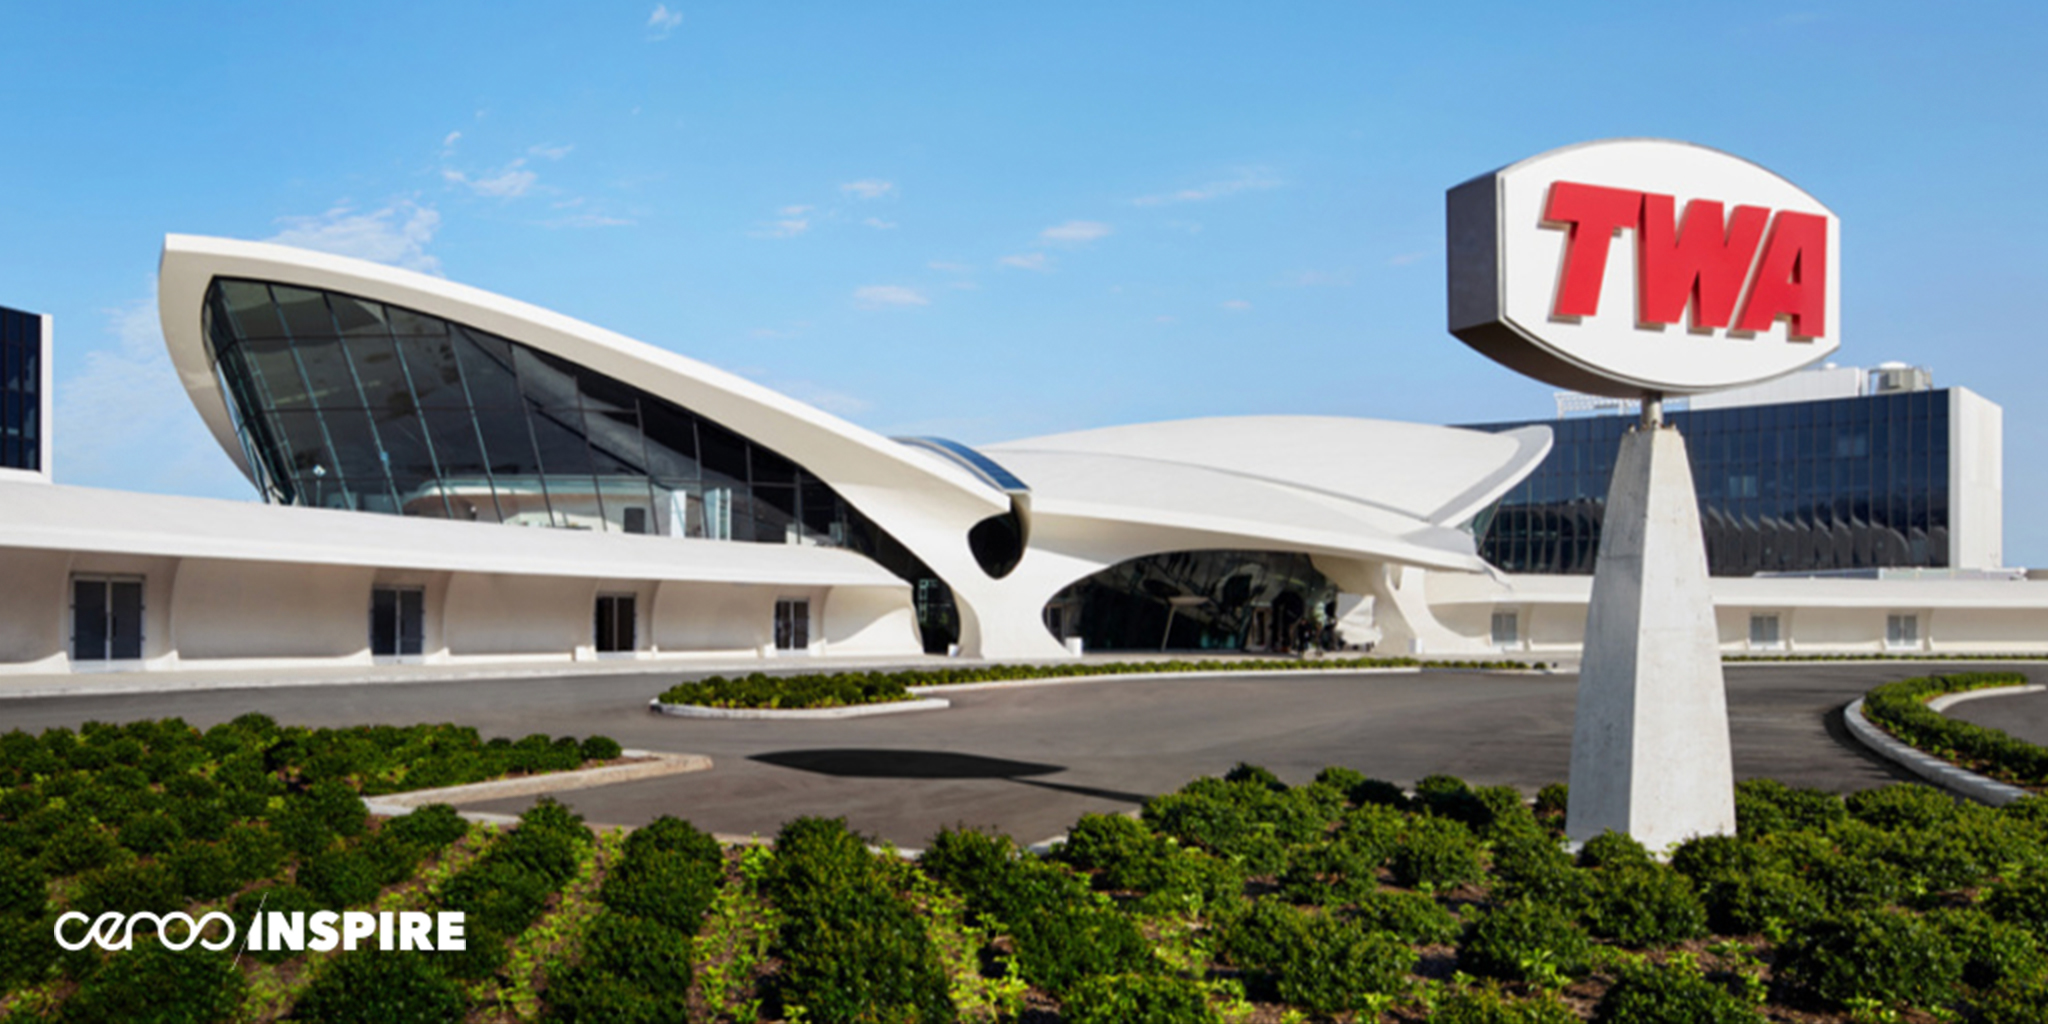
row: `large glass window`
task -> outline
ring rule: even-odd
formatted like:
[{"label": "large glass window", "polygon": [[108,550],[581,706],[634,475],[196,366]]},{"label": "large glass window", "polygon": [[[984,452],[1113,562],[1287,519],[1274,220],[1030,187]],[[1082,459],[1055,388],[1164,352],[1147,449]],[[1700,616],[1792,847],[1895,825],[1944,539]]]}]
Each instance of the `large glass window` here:
[{"label": "large glass window", "polygon": [[[1946,567],[1948,563],[1948,392],[1936,390],[1752,407],[1672,412],[1666,417],[1684,434],[1692,466],[1710,572],[1717,576],[1895,567]],[[1478,521],[1481,557],[1509,572],[1589,575],[1594,569],[1609,477],[1621,436],[1634,422],[1629,416],[1477,425],[1475,429],[1502,430],[1539,423],[1554,429],[1554,447],[1541,465]]]},{"label": "large glass window", "polygon": [[40,425],[42,318],[38,315],[0,308],[0,467],[34,471],[40,469]]},{"label": "large glass window", "polygon": [[139,577],[81,576],[72,578],[72,656],[75,661],[133,660],[142,657],[143,641],[144,578]]}]

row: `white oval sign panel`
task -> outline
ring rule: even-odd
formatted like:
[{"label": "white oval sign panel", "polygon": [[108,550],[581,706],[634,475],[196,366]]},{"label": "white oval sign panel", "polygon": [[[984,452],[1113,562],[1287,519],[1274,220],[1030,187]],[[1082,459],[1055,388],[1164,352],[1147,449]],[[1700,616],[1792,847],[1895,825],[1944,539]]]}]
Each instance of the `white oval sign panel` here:
[{"label": "white oval sign panel", "polygon": [[1839,220],[1829,209],[1787,180],[1746,160],[1701,146],[1668,140],[1622,139],[1579,144],[1544,153],[1457,186],[1448,192],[1449,328],[1454,335],[1498,362],[1555,386],[1601,395],[1694,394],[1754,383],[1789,373],[1830,355],[1839,346]]}]

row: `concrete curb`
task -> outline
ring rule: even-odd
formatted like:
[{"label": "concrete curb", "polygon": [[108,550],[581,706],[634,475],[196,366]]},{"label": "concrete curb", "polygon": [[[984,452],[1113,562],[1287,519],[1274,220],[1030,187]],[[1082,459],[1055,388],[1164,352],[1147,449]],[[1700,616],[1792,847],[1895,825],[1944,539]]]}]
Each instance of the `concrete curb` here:
[{"label": "concrete curb", "polygon": [[1843,709],[1844,721],[1851,734],[1874,752],[1898,764],[1935,786],[1958,796],[1995,807],[2002,806],[2028,795],[2028,791],[1993,780],[1950,764],[1898,741],[1869,721],[1863,714],[1864,698],[1858,698]]},{"label": "concrete curb", "polygon": [[1293,676],[1313,676],[1331,673],[1356,674],[1417,674],[1423,670],[1420,666],[1355,669],[1315,669],[1236,671],[1198,671],[1080,675],[1011,680],[993,680],[981,682],[912,686],[906,688],[913,694],[928,694],[1103,682],[1154,679],[1251,678],[1273,678]]},{"label": "concrete curb", "polygon": [[684,718],[731,720],[836,720],[920,711],[945,709],[951,706],[949,701],[936,698],[810,709],[722,708],[695,705],[663,703],[657,698],[649,701],[650,712]]},{"label": "concrete curb", "polygon": [[1948,708],[1957,704],[1984,698],[2017,695],[2048,691],[2048,685],[2032,684],[2004,687],[1997,687],[1946,694],[1933,698],[1927,702],[1928,709],[1944,714]]},{"label": "concrete curb", "polygon": [[[369,814],[391,817],[402,816],[421,806],[436,803],[454,804],[575,790],[711,769],[712,759],[701,755],[625,750],[623,756],[641,759],[632,763],[611,765],[573,771],[526,776],[431,789],[409,791],[361,798]],[[466,820],[503,825],[517,823],[517,816],[480,812],[457,812]]]}]

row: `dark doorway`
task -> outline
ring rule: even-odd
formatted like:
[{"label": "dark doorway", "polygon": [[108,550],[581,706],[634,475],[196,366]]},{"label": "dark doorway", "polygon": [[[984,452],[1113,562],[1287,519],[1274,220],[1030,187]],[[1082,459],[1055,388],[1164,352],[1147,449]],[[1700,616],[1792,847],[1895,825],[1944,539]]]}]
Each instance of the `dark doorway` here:
[{"label": "dark doorway", "polygon": [[144,581],[141,577],[73,577],[73,615],[72,656],[75,661],[131,660],[142,658],[143,592]]},{"label": "dark doorway", "polygon": [[416,656],[422,654],[424,629],[424,592],[421,588],[373,587],[370,629],[373,656]]}]

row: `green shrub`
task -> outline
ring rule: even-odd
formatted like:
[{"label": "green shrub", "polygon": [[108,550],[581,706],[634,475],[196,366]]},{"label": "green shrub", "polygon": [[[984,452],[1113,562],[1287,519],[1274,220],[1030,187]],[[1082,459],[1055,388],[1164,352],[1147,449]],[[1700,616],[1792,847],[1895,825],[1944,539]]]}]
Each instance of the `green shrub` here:
[{"label": "green shrub", "polygon": [[2038,938],[2048,941],[2048,871],[2035,871],[2019,877],[2001,880],[1985,894],[1983,902],[1985,909],[1998,919],[2030,929]]},{"label": "green shrub", "polygon": [[1687,877],[1661,864],[1629,868],[1607,867],[1595,873],[1588,906],[1581,915],[1590,933],[1630,947],[1664,946],[1707,934],[1707,912]]},{"label": "green shrub", "polygon": [[1721,874],[1706,884],[1700,898],[1707,910],[1708,924],[1715,932],[1733,935],[1762,934],[1777,939],[1820,917],[1826,910],[1825,902],[1817,889],[1799,875],[1777,868],[1760,868],[1749,872]]},{"label": "green shrub", "polygon": [[432,958],[415,955],[381,954],[373,950],[344,954],[327,961],[293,1007],[288,1019],[309,1024],[444,1024],[465,1019],[469,1003],[459,985],[440,975],[432,966]]},{"label": "green shrub", "polygon": [[273,877],[284,862],[285,846],[281,838],[269,828],[259,824],[239,824],[230,828],[222,844],[233,862],[235,874],[244,881]]},{"label": "green shrub", "polygon": [[1961,958],[1963,983],[1979,989],[1992,989],[2012,981],[2024,981],[2048,976],[2048,958],[2035,936],[2018,925],[1996,919],[1976,908],[1944,908],[1930,913],[1926,919],[1940,930]]},{"label": "green shrub", "polygon": [[1118,974],[1085,979],[1075,985],[1061,1005],[1061,1020],[1066,1024],[1217,1024],[1221,1019],[1207,1002],[1202,987],[1195,982],[1179,978],[1138,974]]},{"label": "green shrub", "polygon": [[615,914],[601,914],[594,919],[585,938],[583,963],[592,970],[621,979],[641,989],[682,993],[690,987],[692,978],[690,936],[657,921]]},{"label": "green shrub", "polygon": [[1817,998],[1839,1007],[1862,1002],[1930,1008],[1941,1002],[1961,979],[1963,960],[1939,928],[1913,915],[1893,910],[1854,911],[1818,921],[1784,945],[1778,968],[1786,977]]},{"label": "green shrub", "polygon": [[1648,867],[1655,863],[1646,848],[1631,836],[1610,830],[1585,841],[1578,855],[1577,863],[1580,868],[1597,868],[1612,867],[1629,868]]},{"label": "green shrub", "polygon": [[112,836],[100,827],[87,823],[76,823],[59,830],[42,849],[40,857],[42,869],[52,877],[62,877],[103,867],[112,863],[121,856],[120,848]]},{"label": "green shrub", "polygon": [[548,1002],[542,1019],[577,1024],[670,1024],[688,1019],[687,993],[679,990],[651,990],[595,969],[580,965],[570,967],[551,977],[543,997]]},{"label": "green shrub", "polygon": [[584,739],[578,751],[585,761],[615,761],[626,752],[624,747],[619,746],[619,741],[607,736],[589,736]]},{"label": "green shrub", "polygon": [[1019,971],[1026,980],[1056,994],[1064,993],[1084,978],[1104,975],[1148,972],[1156,969],[1150,945],[1131,919],[1106,907],[1082,903],[1062,902],[1039,907],[1037,912],[1010,923]]},{"label": "green shrub", "polygon": [[1386,780],[1368,779],[1353,786],[1349,793],[1349,798],[1353,804],[1360,806],[1375,805],[1387,807],[1397,811],[1407,811],[1411,805],[1411,799],[1403,788]]},{"label": "green shrub", "polygon": [[1478,916],[1465,930],[1458,953],[1459,968],[1471,974],[1511,981],[1559,982],[1564,978],[1582,975],[1590,968],[1594,943],[1565,912],[1551,905],[1526,900],[1503,904]]},{"label": "green shrub", "polygon": [[624,850],[628,857],[639,856],[645,851],[658,851],[682,854],[703,863],[716,864],[723,862],[723,848],[714,837],[699,830],[688,821],[665,815],[628,834]]},{"label": "green shrub", "polygon": [[1502,901],[1526,899],[1550,903],[1574,912],[1584,904],[1589,881],[1556,839],[1544,834],[1516,833],[1498,838],[1493,848],[1494,897]]},{"label": "green shrub", "polygon": [[1569,789],[1565,783],[1551,783],[1538,790],[1533,810],[1540,818],[1562,818],[1568,813],[1569,797]]},{"label": "green shrub", "polygon": [[42,916],[46,906],[48,885],[46,876],[39,867],[12,851],[0,850],[0,919],[11,918],[30,919]]},{"label": "green shrub", "polygon": [[1639,962],[1625,965],[1596,1008],[1594,1019],[1598,1024],[1761,1024],[1766,1020],[1755,1008],[1703,977],[1690,957],[1680,956],[1662,964]]},{"label": "green shrub", "polygon": [[1415,893],[1381,890],[1360,893],[1349,916],[1369,930],[1389,932],[1408,942],[1420,945],[1452,944],[1463,930],[1457,917],[1430,897]]},{"label": "green shrub", "polygon": [[240,1007],[245,987],[244,977],[233,963],[233,950],[209,951],[196,943],[184,951],[169,950],[154,940],[138,940],[131,950],[110,956],[104,967],[94,973],[62,1007],[61,1016],[65,1021],[119,1021],[137,1024],[207,1024],[232,1018]]},{"label": "green shrub", "polygon": [[1847,815],[1841,799],[1831,794],[1809,789],[1794,789],[1770,778],[1739,781],[1735,788],[1738,832],[1743,838],[1755,839],[1772,833],[1804,828],[1821,829]]},{"label": "green shrub", "polygon": [[1376,997],[1398,992],[1417,963],[1417,954],[1406,942],[1390,934],[1371,931],[1359,924],[1325,914],[1311,918],[1304,930],[1291,936],[1278,966],[1276,990],[1282,1001],[1324,1014],[1371,1008]]},{"label": "green shrub", "polygon": [[176,880],[164,865],[153,863],[126,863],[105,868],[84,875],[71,904],[73,909],[93,917],[110,912],[129,914],[142,912],[165,913],[182,908],[185,904]]},{"label": "green shrub", "polygon": [[1945,825],[1957,818],[1958,810],[1955,798],[1925,785],[1914,783],[1896,783],[1849,794],[1844,801],[1850,816],[1882,829],[1893,830],[1904,828],[1929,829]]},{"label": "green shrub", "polygon": [[1341,836],[1329,842],[1297,847],[1289,850],[1286,869],[1279,876],[1278,883],[1283,894],[1295,902],[1341,902],[1350,899],[1354,890],[1370,891],[1378,887],[1377,871],[1388,855],[1385,851],[1360,844]]},{"label": "green shrub", "polygon": [[2048,783],[2048,750],[2012,737],[2000,730],[1945,716],[1929,709],[1925,701],[1936,695],[1991,687],[2023,684],[2027,677],[2018,673],[1968,673],[1910,679],[1877,687],[1866,694],[1863,710],[1866,718],[1910,746],[2017,785],[2038,786]]},{"label": "green shrub", "polygon": [[414,809],[404,816],[388,819],[382,825],[379,832],[390,832],[407,843],[429,850],[437,850],[449,846],[467,834],[468,824],[452,806],[445,804],[431,804]]},{"label": "green shrub", "polygon": [[774,990],[786,1013],[802,1012],[815,1021],[951,1021],[956,1016],[948,995],[948,980],[922,920],[885,882],[885,876],[863,844],[840,820],[800,818],[786,824],[779,833],[764,885],[785,914],[772,949],[784,962]]},{"label": "green shrub", "polygon": [[1431,1024],[1580,1024],[1580,1017],[1550,993],[1539,992],[1527,998],[1517,998],[1504,994],[1496,984],[1488,984],[1456,991],[1438,1002],[1430,1018]]},{"label": "green shrub", "polygon": [[1478,842],[1468,829],[1446,820],[1427,817],[1414,817],[1409,820],[1392,854],[1390,868],[1396,883],[1411,887],[1447,888],[1482,877]]},{"label": "green shrub", "polygon": [[244,880],[236,870],[234,860],[230,853],[218,843],[190,842],[184,844],[165,858],[164,863],[174,877],[179,892],[188,901],[208,901],[230,894],[240,887]]},{"label": "green shrub", "polygon": [[1978,1018],[1983,1024],[2038,1024],[2043,1018],[2044,1009],[2048,1009],[2048,979],[2009,982],[1986,994],[1976,1007]]},{"label": "green shrub", "polygon": [[335,908],[357,906],[372,901],[380,890],[377,870],[360,845],[335,848],[300,861],[296,873],[296,882],[328,907]]},{"label": "green shrub", "polygon": [[1670,862],[1671,867],[1702,885],[1716,878],[1755,870],[1763,859],[1758,845],[1734,836],[1714,834],[1697,836],[1684,841],[1674,849]]},{"label": "green shrub", "polygon": [[161,811],[146,811],[121,823],[120,843],[130,851],[146,857],[167,853],[185,837],[185,830],[176,819]]},{"label": "green shrub", "polygon": [[598,897],[608,910],[621,914],[648,918],[689,936],[697,933],[702,923],[702,916],[714,898],[722,876],[722,867],[684,853],[652,849],[637,856],[629,855],[603,880]]},{"label": "green shrub", "polygon": [[361,835],[367,827],[367,813],[357,792],[345,782],[338,779],[319,779],[309,789],[305,797],[309,810],[337,835],[347,838]]}]

